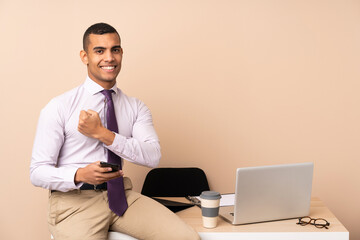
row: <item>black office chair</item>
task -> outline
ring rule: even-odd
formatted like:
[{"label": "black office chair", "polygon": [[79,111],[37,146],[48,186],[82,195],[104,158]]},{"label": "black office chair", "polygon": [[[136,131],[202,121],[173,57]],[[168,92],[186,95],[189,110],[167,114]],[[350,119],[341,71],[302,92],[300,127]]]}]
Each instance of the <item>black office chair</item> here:
[{"label": "black office chair", "polygon": [[[208,191],[209,187],[207,179],[204,171],[198,168],[192,168],[156,168],[151,170],[147,175],[144,182],[141,194],[145,195],[149,197],[176,197],[199,196],[202,191]],[[158,199],[154,198],[163,204],[167,207],[174,212],[182,210],[194,204],[182,204],[172,203],[168,201],[162,201]]]}]

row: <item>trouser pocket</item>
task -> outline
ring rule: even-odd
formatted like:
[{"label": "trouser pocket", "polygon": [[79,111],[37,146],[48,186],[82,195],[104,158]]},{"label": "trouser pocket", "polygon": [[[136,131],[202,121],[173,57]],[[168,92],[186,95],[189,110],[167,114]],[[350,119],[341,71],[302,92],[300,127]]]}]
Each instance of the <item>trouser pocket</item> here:
[{"label": "trouser pocket", "polygon": [[48,205],[48,223],[53,226],[56,224],[57,215],[58,209],[58,204],[59,196],[53,193],[52,192],[49,196]]}]

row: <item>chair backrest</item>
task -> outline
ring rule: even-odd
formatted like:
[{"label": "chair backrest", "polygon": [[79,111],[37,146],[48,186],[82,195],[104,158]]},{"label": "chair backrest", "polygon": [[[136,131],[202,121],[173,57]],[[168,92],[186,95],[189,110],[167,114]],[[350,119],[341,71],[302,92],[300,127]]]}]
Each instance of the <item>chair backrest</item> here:
[{"label": "chair backrest", "polygon": [[208,182],[204,171],[198,168],[155,168],[150,171],[147,175],[145,179],[141,194],[151,197],[178,197],[195,196],[200,195],[202,191],[206,191],[209,190]]}]

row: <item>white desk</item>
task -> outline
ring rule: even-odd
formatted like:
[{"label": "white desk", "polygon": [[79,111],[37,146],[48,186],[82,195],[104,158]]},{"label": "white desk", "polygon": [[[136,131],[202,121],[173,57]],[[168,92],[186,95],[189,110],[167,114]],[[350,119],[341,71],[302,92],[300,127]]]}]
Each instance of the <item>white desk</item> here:
[{"label": "white desk", "polygon": [[[345,227],[340,222],[323,203],[322,201],[317,198],[313,198],[311,202],[310,216],[313,218],[323,218],[330,222],[329,229],[319,229],[312,225],[301,226],[296,224],[299,221],[296,219],[244,225],[232,225],[219,217],[217,227],[213,229],[207,229],[202,226],[201,209],[197,207],[192,207],[176,213],[184,221],[195,229],[200,235],[202,240],[283,240],[349,240],[349,233]],[[186,198],[172,198],[170,200],[187,202]]]}]

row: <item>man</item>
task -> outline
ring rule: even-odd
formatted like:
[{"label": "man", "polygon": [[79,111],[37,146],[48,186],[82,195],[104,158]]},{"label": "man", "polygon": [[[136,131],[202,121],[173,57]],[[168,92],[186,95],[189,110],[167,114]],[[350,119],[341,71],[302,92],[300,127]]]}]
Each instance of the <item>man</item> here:
[{"label": "man", "polygon": [[113,27],[104,23],[97,23],[88,28],[83,36],[83,49],[80,53],[81,60],[87,65],[88,75],[84,84],[51,100],[41,112],[34,144],[30,172],[30,177],[33,184],[50,190],[48,223],[51,233],[56,240],[69,239],[85,240],[96,239],[107,239],[108,230],[122,232],[140,239],[200,239],[196,232],[165,207],[153,200],[133,191],[130,179],[125,177],[122,170],[112,171],[112,167],[102,167],[100,162],[107,162],[122,165],[122,158],[133,163],[150,167],[157,166],[161,155],[159,141],[153,126],[151,114],[148,108],[139,100],[126,95],[116,86],[116,78],[120,72],[123,53],[119,34]]}]

